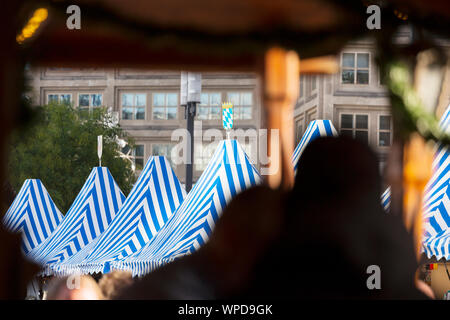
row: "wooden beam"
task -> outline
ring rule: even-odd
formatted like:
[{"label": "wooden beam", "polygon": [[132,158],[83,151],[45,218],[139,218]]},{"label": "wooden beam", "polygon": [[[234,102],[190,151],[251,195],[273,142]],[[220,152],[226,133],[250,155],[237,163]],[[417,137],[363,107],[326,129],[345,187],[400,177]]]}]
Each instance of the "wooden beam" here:
[{"label": "wooden beam", "polygon": [[[267,117],[268,141],[268,151],[270,162],[267,168],[267,172],[266,179],[270,187],[275,188],[281,187],[287,189],[291,188],[294,183],[294,171],[291,161],[294,145],[293,112],[295,103],[299,94],[299,59],[297,54],[293,51],[289,51],[279,48],[270,48],[265,55],[264,76],[264,106]],[[278,141],[274,138],[278,137]]]},{"label": "wooden beam", "polygon": [[404,196],[403,201],[403,217],[404,223],[407,229],[414,237],[414,242],[418,260],[421,253],[422,233],[423,233],[422,227],[423,213],[422,215],[423,197],[423,191],[432,174],[433,150],[432,146],[423,139],[418,133],[412,135],[408,142],[404,146],[404,160],[403,183]]},{"label": "wooden beam", "polygon": [[306,59],[303,59],[300,68],[300,74],[333,74],[339,72],[339,64],[335,56],[321,56],[323,57],[318,57]]}]

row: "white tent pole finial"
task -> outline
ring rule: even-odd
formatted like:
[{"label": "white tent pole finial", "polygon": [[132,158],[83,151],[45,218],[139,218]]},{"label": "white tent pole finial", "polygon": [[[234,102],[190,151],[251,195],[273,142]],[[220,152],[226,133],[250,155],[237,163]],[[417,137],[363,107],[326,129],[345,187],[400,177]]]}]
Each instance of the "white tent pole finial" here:
[{"label": "white tent pole finial", "polygon": [[103,137],[104,136],[100,135],[96,138],[98,138],[98,149],[97,149],[99,161],[99,165],[101,168],[102,147],[103,149]]}]

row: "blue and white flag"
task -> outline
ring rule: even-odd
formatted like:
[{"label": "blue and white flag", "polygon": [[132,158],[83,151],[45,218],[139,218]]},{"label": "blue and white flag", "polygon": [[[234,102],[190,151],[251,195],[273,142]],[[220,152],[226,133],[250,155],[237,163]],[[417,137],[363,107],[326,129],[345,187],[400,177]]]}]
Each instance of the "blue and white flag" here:
[{"label": "blue and white flag", "polygon": [[222,104],[222,116],[223,128],[226,130],[231,130],[233,127],[233,107],[232,103],[228,103],[228,102]]},{"label": "blue and white flag", "polygon": [[3,222],[7,230],[14,232],[22,232],[22,249],[25,254],[38,246],[50,236],[63,219],[63,216],[52,200],[45,187],[39,179],[27,179],[24,183],[15,199],[3,218]]}]

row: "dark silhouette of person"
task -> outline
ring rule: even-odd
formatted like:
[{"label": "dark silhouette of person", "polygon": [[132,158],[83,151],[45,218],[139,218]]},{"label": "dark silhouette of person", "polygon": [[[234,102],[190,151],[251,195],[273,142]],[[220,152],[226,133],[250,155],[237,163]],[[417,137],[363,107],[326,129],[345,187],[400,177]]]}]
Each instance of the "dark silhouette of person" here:
[{"label": "dark silhouette of person", "polygon": [[286,195],[281,191],[273,190],[266,186],[257,186],[246,190],[236,196],[226,207],[215,228],[209,241],[196,252],[166,265],[135,281],[133,285],[124,290],[118,299],[214,299],[233,296],[241,291],[251,277],[254,262],[261,258],[269,247],[280,233],[282,225],[283,213],[283,207]]},{"label": "dark silhouette of person", "polygon": [[[344,137],[334,138],[315,139],[305,150],[301,157],[295,181],[295,185],[288,199],[283,231],[280,236],[254,268],[252,283],[238,295],[242,297],[300,298],[309,299],[424,299],[427,298],[414,287],[414,275],[418,267],[415,255],[412,238],[407,232],[399,216],[384,213],[380,200],[381,181],[376,156],[368,145],[353,139]],[[375,272],[370,266],[379,268],[378,276],[379,284],[375,279]]]},{"label": "dark silhouette of person", "polygon": [[[228,298],[329,299],[426,299],[414,286],[414,276],[417,266],[412,239],[404,227],[400,217],[383,212],[380,200],[380,179],[376,155],[367,145],[350,138],[317,138],[307,147],[301,157],[293,190],[287,194],[279,190],[272,190],[265,186],[254,187],[243,192],[233,199],[224,211],[208,243],[195,253],[167,265],[147,275],[123,292],[120,299],[205,299]],[[371,270],[370,265],[379,268],[379,274]]]}]

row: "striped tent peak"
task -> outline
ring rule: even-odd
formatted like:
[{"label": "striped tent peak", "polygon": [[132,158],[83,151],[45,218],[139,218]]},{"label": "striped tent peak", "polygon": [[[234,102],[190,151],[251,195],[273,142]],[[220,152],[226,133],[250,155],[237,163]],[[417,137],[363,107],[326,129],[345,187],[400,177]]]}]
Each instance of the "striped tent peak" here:
[{"label": "striped tent peak", "polygon": [[[439,258],[444,257],[448,260],[449,242],[448,237],[450,226],[450,153],[447,147],[437,144],[432,165],[432,176],[425,187],[423,195],[423,227],[424,231],[423,236],[423,251],[430,257],[434,255]],[[450,132],[450,104],[440,120],[440,127],[447,132]],[[390,203],[390,198],[385,201]]]},{"label": "striped tent peak", "polygon": [[309,124],[299,143],[295,149],[293,154],[292,161],[294,167],[294,171],[297,172],[298,163],[301,155],[304,151],[306,147],[310,142],[319,137],[337,136],[338,134],[331,121],[332,120],[312,120]]},{"label": "striped tent peak", "polygon": [[261,178],[257,170],[252,164],[237,140],[227,140],[220,142],[211,160],[199,179],[183,203],[168,222],[152,240],[139,251],[123,259],[110,262],[115,269],[129,269],[136,275],[141,275],[151,271],[152,267],[157,265],[156,260],[165,263],[182,256],[190,254],[207,242],[217,221],[228,203],[238,193],[261,182]]},{"label": "striped tent peak", "polygon": [[[423,249],[429,258],[434,255],[437,259],[444,258],[449,261],[450,255],[449,253],[450,249],[450,152],[447,146],[437,145],[433,165],[433,174],[424,191],[424,222]],[[441,118],[440,125],[443,130],[450,134],[450,104]]]},{"label": "striped tent peak", "polygon": [[[448,156],[449,152],[447,147],[446,147],[439,144],[435,147],[435,155],[433,163],[433,171],[435,171],[444,164],[449,162],[448,161]],[[443,115],[440,121],[440,125],[441,129],[445,131],[446,133],[450,134],[450,105],[449,105]]]},{"label": "striped tent peak", "polygon": [[[424,206],[427,216],[433,207],[433,203],[439,202],[445,192],[445,187],[448,183],[450,171],[449,168],[450,161],[448,148],[440,145],[436,145],[435,150],[434,159],[432,165],[432,175],[424,190]],[[440,120],[440,127],[447,132],[450,133],[450,105],[449,105]],[[382,203],[390,204],[390,191],[388,198],[382,198]]]},{"label": "striped tent peak", "polygon": [[[447,162],[445,166],[445,172],[440,175],[440,180],[433,184],[429,184],[428,192],[424,195],[424,208],[423,212],[424,222],[423,229],[424,227],[424,237],[427,238],[437,236],[446,230],[450,229],[450,169],[450,162]],[[434,174],[439,175],[440,170]]]},{"label": "striped tent peak", "polygon": [[64,218],[60,211],[54,203],[42,182],[38,179],[26,179],[15,199],[3,218],[3,222],[6,228],[12,232],[20,232],[22,235],[22,241],[21,243],[23,252],[27,254],[47,239],[57,227]]},{"label": "striped tent peak", "polygon": [[389,211],[390,207],[391,188],[392,187],[389,187],[382,193],[381,197],[381,201],[383,209],[387,212]]},{"label": "striped tent peak", "polygon": [[[450,205],[449,201],[450,193],[450,153],[445,149],[439,148],[441,149],[436,152],[433,164],[433,173],[424,190],[423,199],[424,237],[426,238],[437,235],[447,228],[450,228]],[[390,206],[391,196],[390,186],[383,194],[381,198],[382,205],[387,212]]]},{"label": "striped tent peak", "polygon": [[[450,229],[450,188],[450,152],[448,148],[441,145],[437,145],[432,167],[432,175],[424,190],[424,213],[424,237],[427,238],[442,234],[445,230]],[[450,132],[450,104],[440,121],[441,128],[447,132]]]},{"label": "striped tent peak", "polygon": [[434,255],[438,261],[442,258],[446,260],[450,260],[450,228],[445,230],[444,230],[432,237],[424,239],[423,244],[423,250],[426,254],[429,259]]},{"label": "striped tent peak", "polygon": [[180,205],[186,196],[186,192],[181,185],[167,159],[163,156],[154,156],[149,158],[143,170],[126,200],[122,208],[117,215],[116,219],[99,239],[96,246],[89,252],[83,252],[84,256],[80,255],[76,257],[78,261],[73,261],[74,267],[78,268],[75,264],[86,265],[90,265],[95,264],[121,256],[127,255],[137,251],[149,241],[162,227]]},{"label": "striped tent peak", "polygon": [[446,110],[442,116],[440,122],[441,127],[444,128],[445,131],[448,132],[450,131],[450,105],[449,103]]},{"label": "striped tent peak", "polygon": [[107,167],[94,167],[91,172],[67,213],[63,221],[49,238],[40,246],[29,254],[30,259],[47,266],[60,262],[76,253],[95,239],[104,232],[116,215],[125,200],[125,197],[109,171]]}]

